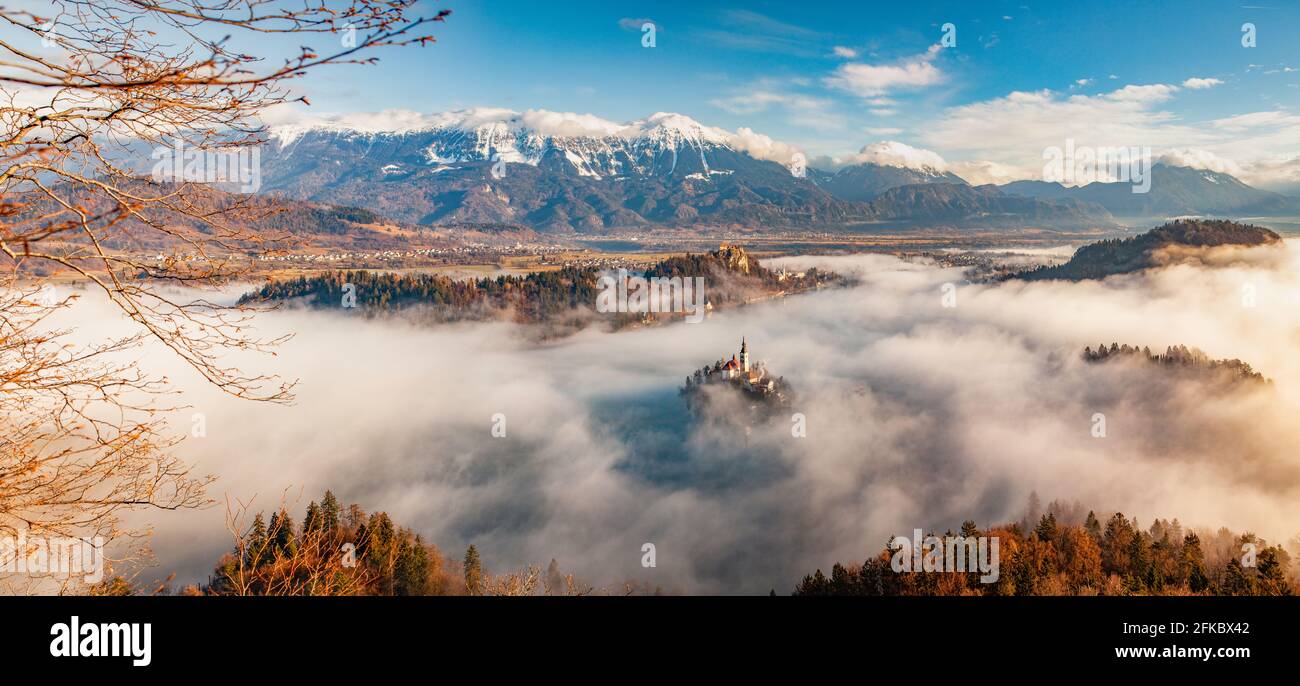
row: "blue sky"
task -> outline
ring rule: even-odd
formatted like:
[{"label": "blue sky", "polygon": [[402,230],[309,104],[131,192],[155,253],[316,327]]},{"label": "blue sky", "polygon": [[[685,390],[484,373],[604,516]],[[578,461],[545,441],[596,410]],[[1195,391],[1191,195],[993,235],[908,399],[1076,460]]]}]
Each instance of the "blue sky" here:
[{"label": "blue sky", "polygon": [[[1293,115],[1300,93],[1300,3],[1264,0],[1258,5],[1218,2],[864,2],[569,2],[452,1],[429,4],[454,11],[446,24],[435,27],[438,43],[422,49],[386,50],[377,66],[332,68],[303,81],[316,113],[371,112],[395,107],[426,112],[482,106],[588,113],[619,122],[638,119],[658,111],[673,111],[730,131],[744,126],[817,155],[844,156],[875,140],[896,140],[937,152],[948,160],[1025,167],[1046,142],[1068,136],[1098,144],[1193,148],[1253,168],[1267,158],[1280,165],[1300,153],[1300,119]],[[981,118],[1025,133],[1032,143],[1021,150],[980,122]],[[956,46],[935,50],[946,22],[956,26]],[[656,46],[643,48],[640,26],[647,19],[656,25]],[[1242,47],[1242,24],[1255,25],[1256,47]],[[1036,102],[1018,102],[1013,93],[1035,94]],[[1114,97],[1124,87],[1145,87]]]}]

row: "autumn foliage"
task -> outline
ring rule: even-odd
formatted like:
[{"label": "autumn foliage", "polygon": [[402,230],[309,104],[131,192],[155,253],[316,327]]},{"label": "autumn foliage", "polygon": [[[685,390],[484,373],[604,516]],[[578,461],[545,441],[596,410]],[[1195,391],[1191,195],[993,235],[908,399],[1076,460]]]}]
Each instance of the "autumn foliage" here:
[{"label": "autumn foliage", "polygon": [[1119,512],[1100,519],[1091,511],[1080,519],[1077,508],[1054,504],[1040,517],[980,530],[973,521],[964,522],[959,535],[999,538],[1000,574],[994,583],[980,584],[978,572],[894,572],[890,546],[858,565],[834,564],[829,578],[820,570],[806,577],[796,586],[795,595],[1186,595],[1293,595],[1300,587],[1290,554],[1280,545],[1270,545],[1253,534],[1234,534],[1226,529],[1210,532],[1185,528],[1176,521],[1158,519],[1145,528]]}]

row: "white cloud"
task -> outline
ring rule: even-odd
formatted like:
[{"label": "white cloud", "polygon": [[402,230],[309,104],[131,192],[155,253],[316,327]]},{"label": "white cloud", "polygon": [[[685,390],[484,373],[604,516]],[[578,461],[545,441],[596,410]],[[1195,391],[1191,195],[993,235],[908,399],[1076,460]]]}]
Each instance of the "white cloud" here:
[{"label": "white cloud", "polygon": [[1210,88],[1217,85],[1220,85],[1224,82],[1216,78],[1199,78],[1193,77],[1184,81],[1182,85],[1186,88],[1196,90]]},{"label": "white cloud", "polygon": [[692,31],[693,37],[707,44],[741,50],[761,52],[769,54],[777,53],[808,57],[825,56],[825,36],[820,32],[777,20],[751,10],[729,10],[722,13],[723,21],[718,28]]},{"label": "white cloud", "polygon": [[995,184],[1000,185],[1023,178],[1016,168],[989,161],[953,161],[948,163],[948,170],[965,180],[972,185]]},{"label": "white cloud", "polygon": [[751,91],[743,94],[722,98],[716,98],[709,101],[712,106],[717,107],[733,114],[752,114],[767,110],[770,106],[787,103],[787,96],[767,91]]},{"label": "white cloud", "polygon": [[1177,166],[1196,168],[1236,175],[1241,174],[1241,167],[1234,161],[1220,156],[1207,150],[1188,148],[1176,148],[1165,151],[1156,158],[1156,162]]},{"label": "white cloud", "polygon": [[1119,101],[1145,103],[1157,103],[1167,100],[1180,89],[1176,86],[1165,84],[1151,84],[1149,85],[1129,85],[1106,94],[1102,97]]},{"label": "white cloud", "polygon": [[1248,169],[1243,170],[1240,178],[1254,186],[1272,191],[1296,196],[1300,196],[1300,154],[1286,154],[1267,157],[1253,161]]},{"label": "white cloud", "polygon": [[432,124],[432,115],[404,109],[390,109],[377,112],[361,113],[330,114],[307,111],[291,104],[279,104],[262,111],[260,118],[263,123],[275,130],[285,131],[307,128],[332,128],[352,130],[363,132],[399,132],[426,128]]},{"label": "white cloud", "polygon": [[897,90],[919,88],[940,83],[944,78],[942,72],[932,63],[939,51],[939,46],[933,46],[924,53],[907,58],[895,64],[875,65],[860,63],[843,64],[824,80],[828,86],[846,91],[863,98],[878,97]]},{"label": "white cloud", "polygon": [[589,114],[584,114],[538,110],[529,110],[519,115],[520,122],[525,126],[545,135],[566,137],[589,136],[606,136],[626,133],[627,125],[620,124]]},{"label": "white cloud", "polygon": [[921,141],[953,158],[966,157],[1000,165],[1002,173],[1012,169],[1019,178],[1042,178],[1042,154],[1047,147],[1061,147],[1071,138],[1077,146],[1108,147],[1150,147],[1153,155],[1199,167],[1227,172],[1254,186],[1291,190],[1290,167],[1284,162],[1300,154],[1300,116],[1282,109],[1246,113],[1205,121],[1188,121],[1166,107],[1183,88],[1172,84],[1129,85],[1099,95],[1070,95],[1052,91],[1018,92],[949,109],[932,124],[918,129]]},{"label": "white cloud", "polygon": [[1211,125],[1220,129],[1234,132],[1265,128],[1300,125],[1300,116],[1281,110],[1271,110],[1244,114],[1218,119],[1211,121]]},{"label": "white cloud", "polygon": [[843,165],[868,163],[889,166],[917,169],[932,169],[942,171],[947,168],[947,163],[940,155],[932,151],[914,147],[897,141],[879,141],[863,147],[858,153],[836,160],[836,164]]},{"label": "white cloud", "polygon": [[642,28],[646,23],[655,24],[655,30],[658,32],[659,28],[653,20],[648,18],[634,18],[626,17],[619,20],[618,25],[625,30],[638,32],[642,31]]},{"label": "white cloud", "polygon": [[758,159],[772,161],[788,165],[792,160],[795,154],[801,152],[797,147],[778,141],[766,135],[757,133],[747,127],[740,127],[736,133],[730,136],[728,143],[734,149],[745,152]]},{"label": "white cloud", "polygon": [[521,112],[503,108],[481,107],[445,112],[425,113],[402,109],[392,109],[374,112],[315,114],[285,104],[271,109],[262,116],[262,121],[280,134],[314,128],[353,131],[361,133],[401,133],[434,128],[457,128],[467,130],[498,123],[510,126],[521,125],[536,129],[544,135],[565,136],[601,136],[629,134],[629,124],[617,123],[594,115],[543,110],[529,110]]},{"label": "white cloud", "polygon": [[1029,92],[1016,91],[1002,97],[955,107],[947,111],[921,133],[921,142],[950,154],[967,152],[970,158],[1000,164],[1003,170],[1017,169],[1021,178],[1041,177],[1043,151],[1050,147],[1062,147],[1070,138],[1079,146],[1149,146],[1153,148],[1198,145],[1206,140],[1196,128],[1179,123],[1174,115],[1157,108],[1180,89],[1175,85],[1154,84],[1129,86],[1097,95],[1067,95],[1048,90]]},{"label": "white cloud", "polygon": [[903,129],[894,127],[875,127],[866,129],[867,133],[876,136],[887,136],[896,135],[903,132]]},{"label": "white cloud", "polygon": [[799,126],[821,130],[841,130],[845,125],[843,117],[832,112],[833,103],[829,100],[780,90],[780,84],[766,83],[755,86],[735,95],[711,100],[709,104],[733,114],[742,115],[756,114],[774,108],[780,108],[786,110],[788,122]]},{"label": "white cloud", "polygon": [[851,59],[856,58],[859,54],[857,50],[843,46],[835,46],[833,50],[834,56],[838,57]]}]

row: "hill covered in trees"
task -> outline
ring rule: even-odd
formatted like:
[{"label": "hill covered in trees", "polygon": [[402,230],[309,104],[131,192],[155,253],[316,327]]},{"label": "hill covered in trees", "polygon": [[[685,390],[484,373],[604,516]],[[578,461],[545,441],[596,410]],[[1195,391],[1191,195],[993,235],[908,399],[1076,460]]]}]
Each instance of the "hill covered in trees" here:
[{"label": "hill covered in trees", "polygon": [[[557,270],[533,272],[526,275],[489,277],[473,280],[459,280],[436,274],[402,274],[372,271],[331,272],[271,282],[239,299],[241,305],[293,300],[309,307],[324,309],[352,307],[368,316],[412,310],[431,322],[506,319],[525,324],[544,324],[569,330],[585,327],[596,315],[597,299],[602,290],[602,276],[617,277],[618,273],[585,266],[567,266]],[[711,308],[742,304],[758,299],[786,295],[842,282],[841,276],[813,269],[797,273],[769,271],[739,246],[724,245],[714,252],[671,257],[646,270],[644,278],[704,277],[707,302]],[[609,312],[606,320],[613,329],[655,319],[655,313]]]},{"label": "hill covered in trees", "polygon": [[1148,347],[1139,348],[1112,342],[1109,347],[1103,344],[1094,349],[1086,347],[1082,355],[1084,360],[1091,363],[1103,363],[1114,360],[1139,360],[1184,372],[1219,378],[1231,382],[1241,381],[1266,384],[1271,382],[1245,362],[1238,359],[1213,359],[1201,350],[1180,345],[1167,347],[1164,354],[1152,353]]},{"label": "hill covered in trees", "polygon": [[[327,490],[320,501],[310,502],[300,523],[296,523],[284,506],[267,517],[259,511],[249,523],[243,510],[228,514],[227,527],[234,541],[231,550],[219,559],[205,583],[181,588],[180,595],[210,596],[233,595],[285,595],[340,596],[344,595],[427,596],[637,595],[662,594],[662,589],[629,581],[616,588],[597,588],[562,570],[554,558],[545,570],[536,565],[500,574],[491,573],[477,546],[470,544],[461,558],[446,557],[440,548],[395,522],[385,511],[367,513],[356,503],[343,508],[333,493]],[[112,576],[89,590],[91,595],[135,595],[143,592],[122,576]],[[171,592],[165,584],[154,593]]]},{"label": "hill covered in trees", "polygon": [[1136,272],[1162,264],[1162,257],[1172,248],[1209,248],[1221,246],[1255,246],[1276,243],[1281,240],[1279,235],[1266,228],[1224,220],[1180,219],[1163,225],[1143,234],[1129,238],[1105,240],[1079,248],[1068,262],[1058,265],[1040,267],[1008,277],[1029,280],[1065,280],[1074,281],[1105,278],[1112,275]]},{"label": "hill covered in trees", "polygon": [[310,502],[301,524],[297,526],[285,507],[271,514],[269,521],[259,512],[245,530],[238,521],[231,522],[235,540],[233,550],[220,560],[206,584],[187,592],[209,595],[448,595],[466,591],[465,583],[437,548],[409,530],[398,526],[384,511],[367,514],[354,504],[344,510],[332,492],[326,491],[320,503]]},{"label": "hill covered in trees", "polygon": [[1236,534],[1224,528],[1214,531],[1195,531],[1174,520],[1157,519],[1146,528],[1121,513],[1099,516],[1091,510],[1083,517],[1079,506],[1054,503],[1040,516],[982,529],[969,519],[960,526],[960,537],[997,537],[999,544],[999,574],[995,583],[979,583],[980,572],[953,572],[895,571],[891,565],[893,537],[882,551],[859,563],[834,563],[829,577],[819,569],[800,581],[793,594],[809,596],[958,595],[1293,595],[1300,591],[1300,581],[1290,555],[1281,545],[1271,545],[1251,533]]},{"label": "hill covered in trees", "polygon": [[417,308],[425,316],[437,321],[480,320],[509,317],[521,323],[538,323],[555,319],[594,303],[598,290],[598,271],[591,268],[565,267],[554,271],[535,272],[520,276],[487,277],[475,280],[460,280],[438,274],[403,274],[363,270],[339,271],[272,282],[240,298],[239,304],[294,300],[310,307],[324,309],[337,308],[354,309],[370,316]]}]

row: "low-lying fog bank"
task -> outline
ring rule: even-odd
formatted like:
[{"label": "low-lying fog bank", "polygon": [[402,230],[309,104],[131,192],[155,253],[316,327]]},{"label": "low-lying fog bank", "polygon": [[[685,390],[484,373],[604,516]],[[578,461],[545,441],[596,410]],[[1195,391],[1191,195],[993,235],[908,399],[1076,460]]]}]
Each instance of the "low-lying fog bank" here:
[{"label": "low-lying fog bank", "polygon": [[[271,406],[226,398],[162,352],[151,351],[143,364],[181,385],[192,408],[177,415],[176,427],[188,431],[191,411],[204,414],[207,437],[187,439],[181,451],[198,472],[218,475],[213,497],[256,498],[253,509],[274,510],[287,487],[294,517],[326,488],[368,510],[384,509],[456,558],[473,542],[494,572],[557,558],[562,567],[599,586],[635,579],[682,592],[787,593],[807,570],[876,553],[892,533],[954,528],[969,517],[982,525],[1018,518],[1030,492],[1140,517],[1177,517],[1186,525],[1239,527],[1276,541],[1294,537],[1300,516],[1300,457],[1295,451],[1300,393],[1300,249],[1293,243],[1282,249],[1242,251],[1216,268],[1183,266],[1101,282],[964,284],[960,273],[876,255],[777,259],[767,266],[815,266],[861,275],[860,285],[725,312],[704,321],[609,334],[594,330],[540,345],[498,323],[424,328],[327,312],[284,310],[259,317],[265,332],[296,331],[277,357],[255,359],[248,366],[301,380],[293,407]],[[690,423],[675,390],[694,369],[735,352],[744,335],[752,355],[793,384],[808,436],[796,439],[786,416],[747,432],[739,422]],[[1247,362],[1276,382],[1270,387],[1209,388],[1147,363],[1088,365],[1078,355],[1084,346],[1115,341],[1153,348],[1183,344]],[[159,577],[175,570],[181,583],[201,580],[231,543],[221,505],[201,512],[141,512],[132,519],[154,523]],[[75,311],[86,334],[121,325],[99,305],[83,301]],[[648,541],[657,547],[657,568],[641,568],[641,546]],[[1107,437],[1093,438],[1094,413],[1106,415]],[[506,436],[492,436],[494,414],[506,416]],[[955,307],[944,307],[943,284],[955,283]]]}]

